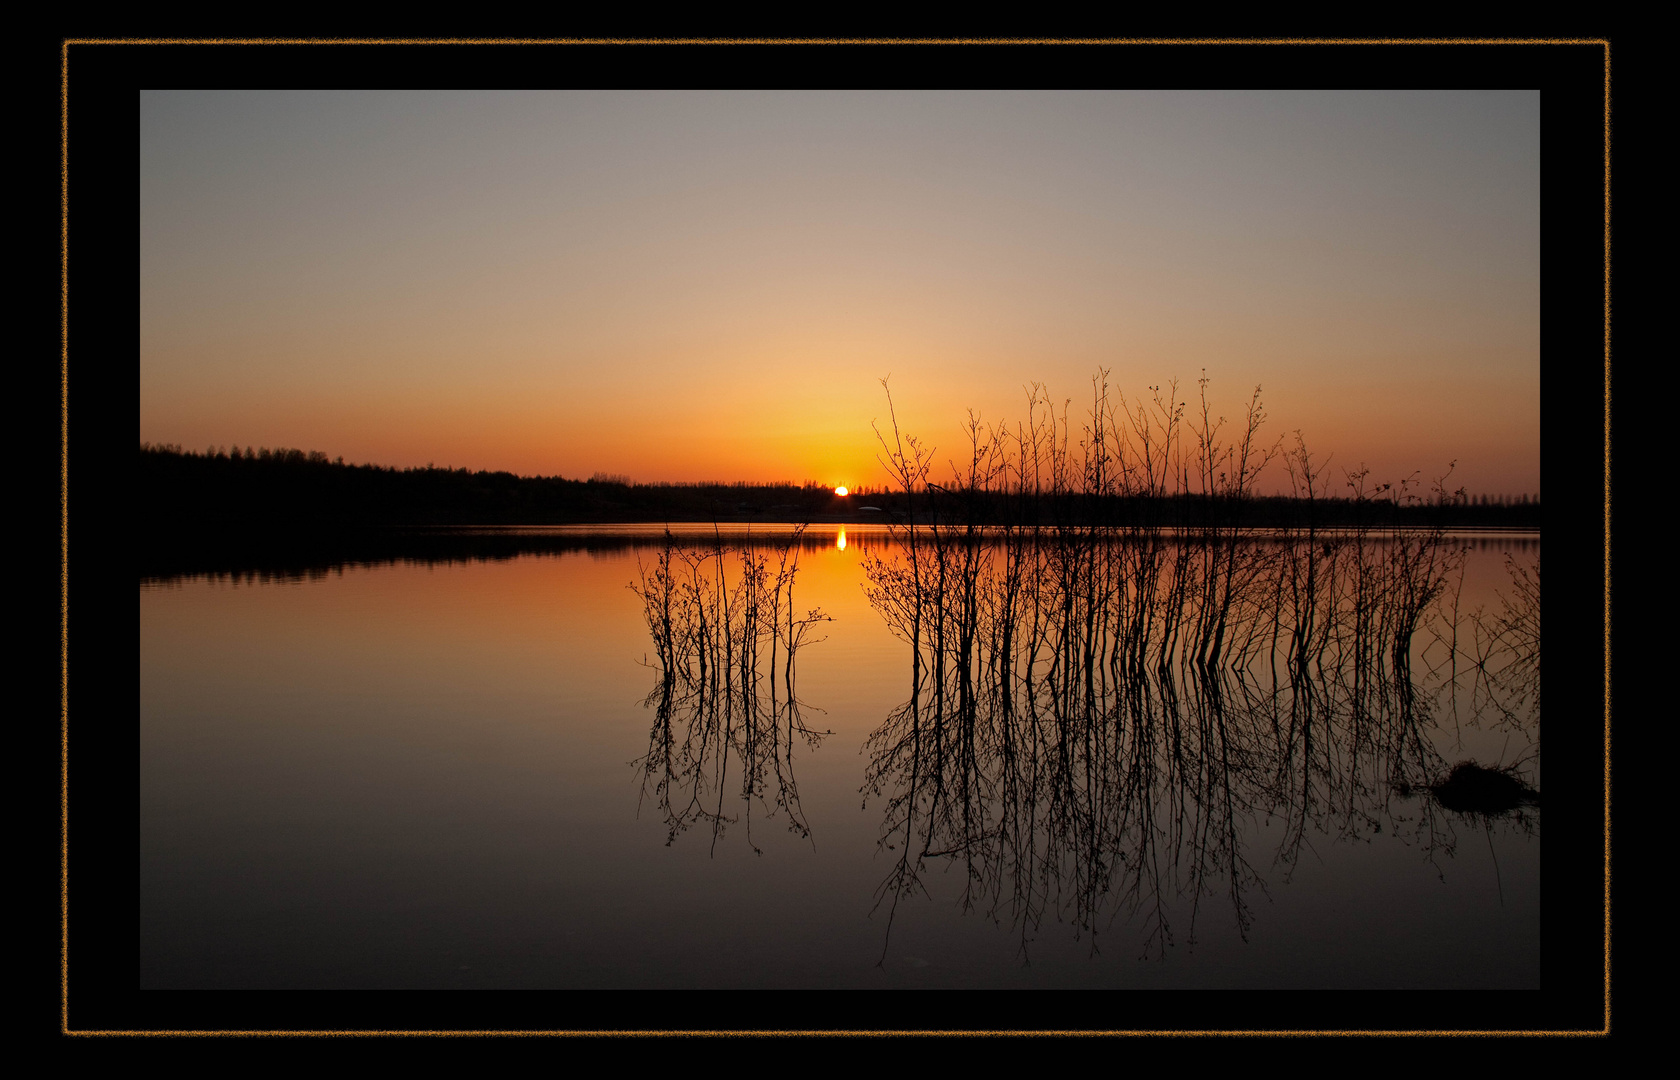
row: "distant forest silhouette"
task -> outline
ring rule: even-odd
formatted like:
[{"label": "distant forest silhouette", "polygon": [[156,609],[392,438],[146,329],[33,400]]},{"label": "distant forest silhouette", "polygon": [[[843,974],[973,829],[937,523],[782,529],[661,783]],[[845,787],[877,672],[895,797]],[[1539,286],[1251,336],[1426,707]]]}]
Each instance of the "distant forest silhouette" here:
[{"label": "distant forest silhouette", "polygon": [[168,527],[207,528],[222,527],[303,530],[319,527],[390,527],[524,525],[771,520],[797,522],[848,515],[857,497],[841,498],[816,482],[771,484],[632,484],[625,477],[600,475],[586,480],[556,476],[522,477],[509,472],[432,467],[404,468],[349,464],[319,452],[269,448],[196,453],[171,445],[141,444],[140,514]]},{"label": "distant forest silhouette", "polygon": [[150,533],[170,535],[297,534],[395,528],[702,522],[905,522],[913,511],[918,524],[938,523],[942,508],[966,522],[1079,526],[1145,521],[1154,526],[1195,528],[1235,524],[1247,527],[1368,527],[1539,528],[1540,502],[1528,497],[1415,496],[1387,485],[1343,497],[1204,494],[1190,491],[1106,494],[1073,489],[1021,493],[926,483],[915,492],[860,487],[844,498],[818,483],[632,483],[622,477],[522,477],[509,472],[431,467],[399,468],[353,463],[295,449],[186,451],[175,445],[141,443],[135,516]]}]

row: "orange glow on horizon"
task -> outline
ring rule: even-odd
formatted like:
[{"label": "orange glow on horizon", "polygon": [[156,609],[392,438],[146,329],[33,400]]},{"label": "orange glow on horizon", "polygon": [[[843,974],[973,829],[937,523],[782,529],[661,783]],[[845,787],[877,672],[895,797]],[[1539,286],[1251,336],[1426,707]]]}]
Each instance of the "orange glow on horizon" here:
[{"label": "orange glow on horizon", "polygon": [[[583,479],[599,474],[645,483],[820,483],[844,475],[871,489],[898,486],[881,460],[913,434],[929,456],[932,481],[948,484],[972,458],[968,411],[994,447],[1053,409],[1074,453],[1105,371],[1117,422],[1185,413],[1173,447],[1201,417],[1198,376],[1211,379],[1209,421],[1229,417],[1222,440],[1240,429],[1254,386],[1264,386],[1262,446],[1303,436],[1333,492],[1363,465],[1384,482],[1444,474],[1473,493],[1540,491],[1540,96],[1538,91],[856,92],[310,92],[147,90],[140,94],[139,434],[150,443],[288,447],[388,468],[444,467]],[[1272,460],[1256,493],[1289,491],[1281,459]]]}]

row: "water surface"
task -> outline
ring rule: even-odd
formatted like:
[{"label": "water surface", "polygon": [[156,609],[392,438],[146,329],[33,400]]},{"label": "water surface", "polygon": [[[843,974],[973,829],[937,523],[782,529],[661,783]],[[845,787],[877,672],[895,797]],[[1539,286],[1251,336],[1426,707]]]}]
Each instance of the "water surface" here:
[{"label": "water surface", "polygon": [[[1498,626],[1521,600],[1516,570],[1538,564],[1538,536],[1454,536],[1454,561],[1403,646],[1393,640],[1400,584],[1417,579],[1383,538],[1315,537],[1311,545],[1139,543],[919,546],[913,575],[905,542],[878,528],[820,526],[800,536],[755,526],[753,539],[682,529],[667,551],[662,529],[554,530],[568,541],[548,551],[342,565],[306,573],[183,575],[141,582],[142,986],[154,988],[1538,987],[1540,967],[1538,803],[1463,810],[1433,790],[1461,760],[1509,767],[1531,793],[1540,785],[1537,665],[1528,684]],[[752,560],[798,572],[777,620],[757,612],[749,656],[730,646]],[[732,608],[701,637],[662,636],[654,612]],[[791,611],[802,634],[791,670],[780,627]]]}]

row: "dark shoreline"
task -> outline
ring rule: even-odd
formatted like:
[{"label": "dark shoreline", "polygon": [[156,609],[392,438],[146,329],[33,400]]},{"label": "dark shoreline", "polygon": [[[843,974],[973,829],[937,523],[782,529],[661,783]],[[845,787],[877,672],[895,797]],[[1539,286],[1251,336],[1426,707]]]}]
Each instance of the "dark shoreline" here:
[{"label": "dark shoreline", "polygon": [[[1373,534],[1444,530],[1539,531],[1540,505],[1526,500],[1483,502],[1439,490],[1426,499],[1415,480],[1352,498],[1146,494],[966,489],[929,485],[913,492],[866,489],[844,497],[819,484],[633,484],[612,477],[583,480],[432,468],[403,470],[330,461],[323,454],[290,450],[199,453],[142,444],[134,490],[133,535],[127,542],[142,582],[155,583],[202,575],[260,579],[303,579],[350,567],[403,561],[446,562],[507,559],[526,554],[603,551],[659,545],[662,525],[707,526],[738,539],[756,526],[777,533],[793,525],[936,525],[943,528],[1043,530],[1061,536],[1090,529],[1109,535],[1230,535],[1237,531],[1300,534],[1364,531]],[[811,535],[800,542],[813,550],[829,542]],[[636,536],[613,531],[638,526]]]},{"label": "dark shoreline", "polygon": [[520,477],[511,473],[432,468],[400,470],[328,460],[324,455],[293,450],[206,454],[142,445],[134,490],[137,524],[142,531],[168,534],[310,532],[395,528],[703,523],[867,522],[1118,528],[1540,528],[1539,499],[1488,503],[1457,493],[1432,492],[1414,478],[1394,486],[1383,484],[1354,497],[1211,496],[1189,492],[1146,494],[966,489],[928,484],[915,491],[863,489],[844,497],[819,484],[632,484],[619,479],[572,480],[560,477]]},{"label": "dark shoreline", "polygon": [[[627,551],[653,551],[665,546],[665,525],[674,526],[672,537],[680,545],[707,545],[715,540],[727,547],[783,545],[800,525],[813,526],[798,539],[799,550],[811,552],[833,547],[838,528],[872,523],[847,521],[791,522],[721,521],[714,523],[627,523],[561,526],[434,526],[298,532],[146,535],[133,545],[140,584],[153,587],[199,578],[263,581],[317,580],[345,570],[395,564],[448,564],[501,561],[532,555],[603,554]],[[1527,547],[1540,542],[1537,530],[1479,528],[1465,531],[1495,534],[1464,539],[1468,545],[1484,547],[1491,545]],[[891,539],[883,528],[851,533],[848,546],[862,552]],[[1000,530],[981,530],[982,542],[1001,542]],[[1384,543],[1390,531],[1366,533],[1367,543]],[[1353,535],[1345,530],[1326,530],[1321,536]],[[1266,540],[1278,535],[1255,529],[1255,537]],[[1154,536],[1169,541],[1181,534],[1162,532]],[[1108,534],[1125,542],[1127,532]],[[1194,543],[1196,533],[1183,534]]]}]

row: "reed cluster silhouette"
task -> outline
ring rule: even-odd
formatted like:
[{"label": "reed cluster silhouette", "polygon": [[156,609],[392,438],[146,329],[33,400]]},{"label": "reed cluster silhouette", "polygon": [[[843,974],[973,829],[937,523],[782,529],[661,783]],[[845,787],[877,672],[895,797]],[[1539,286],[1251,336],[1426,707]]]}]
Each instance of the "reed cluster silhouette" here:
[{"label": "reed cluster silhouette", "polygon": [[[1458,826],[1536,831],[1539,699],[1539,565],[1506,557],[1511,584],[1497,613],[1460,610],[1468,542],[1450,535],[1451,513],[1407,518],[1394,508],[1451,508],[1465,498],[1439,478],[1425,497],[1414,479],[1378,485],[1364,469],[1343,472],[1351,513],[1321,516],[1328,474],[1297,432],[1290,446],[1261,439],[1265,416],[1257,390],[1228,441],[1203,392],[1193,414],[1169,386],[1129,409],[1098,377],[1079,438],[1039,386],[1028,388],[1028,418],[1011,431],[969,420],[964,458],[944,484],[931,479],[934,451],[900,429],[888,392],[890,431],[876,431],[904,513],[893,544],[863,551],[869,602],[910,650],[909,695],[868,738],[864,799],[883,808],[879,845],[891,865],[875,896],[888,913],[883,960],[899,900],[922,893],[930,866],[961,866],[962,906],[1019,928],[1023,957],[1048,913],[1095,940],[1116,918],[1140,919],[1146,955],[1192,941],[1204,902],[1222,896],[1245,938],[1269,872],[1288,880],[1315,838],[1362,842],[1384,832],[1436,864],[1456,851]],[[793,777],[793,749],[821,741],[801,720],[793,659],[822,613],[793,614],[792,589],[802,531],[769,548],[667,540],[635,585],[658,660],[649,753],[638,763],[674,837],[698,821],[711,824],[713,849],[727,824],[731,772],[748,815],[755,803],[809,837]],[[1445,721],[1520,734],[1528,747],[1511,763],[1447,762]],[[1255,481],[1274,462],[1287,472],[1297,513],[1284,527],[1252,525]],[[1273,823],[1273,849],[1250,851],[1261,822]]]},{"label": "reed cluster silhouette", "polygon": [[[1091,937],[1118,917],[1141,918],[1146,952],[1158,955],[1183,932],[1191,942],[1203,902],[1222,893],[1245,939],[1268,863],[1288,878],[1314,835],[1361,841],[1388,830],[1433,859],[1455,848],[1452,810],[1533,830],[1527,795],[1497,809],[1451,798],[1479,765],[1450,772],[1437,743],[1437,703],[1468,678],[1475,724],[1485,712],[1538,742],[1538,568],[1513,567],[1514,593],[1499,616],[1458,614],[1465,546],[1448,535],[1449,514],[1420,531],[1383,508],[1424,501],[1413,479],[1378,486],[1363,469],[1344,474],[1360,524],[1327,529],[1317,516],[1327,478],[1298,432],[1290,447],[1260,437],[1265,418],[1257,389],[1229,439],[1203,394],[1189,419],[1171,384],[1134,408],[1112,393],[1099,372],[1084,429],[1076,434],[1038,386],[1029,388],[1027,419],[1012,429],[983,427],[971,414],[964,453],[947,484],[932,482],[933,450],[900,429],[888,395],[890,430],[878,430],[884,463],[912,509],[895,557],[866,556],[869,602],[910,649],[909,696],[869,738],[864,796],[883,807],[880,849],[892,862],[875,898],[887,911],[887,941],[900,899],[925,893],[929,865],[960,865],[963,905],[1020,928],[1023,952],[1048,913]],[[1247,527],[1255,478],[1279,460],[1305,513],[1297,523],[1260,533]],[[1196,502],[1200,513],[1101,517],[1117,495],[1163,511]],[[1263,820],[1277,825],[1278,848],[1258,855],[1246,847]],[[1444,477],[1433,485],[1434,506],[1453,505]],[[1490,770],[1517,783],[1526,761]],[[1414,649],[1423,630],[1450,650]]]}]

